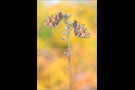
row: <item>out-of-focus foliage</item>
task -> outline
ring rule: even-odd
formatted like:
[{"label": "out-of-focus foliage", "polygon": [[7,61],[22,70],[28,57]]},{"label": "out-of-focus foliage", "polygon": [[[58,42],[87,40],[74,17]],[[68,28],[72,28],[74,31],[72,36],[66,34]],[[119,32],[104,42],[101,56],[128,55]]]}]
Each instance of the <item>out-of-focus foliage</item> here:
[{"label": "out-of-focus foliage", "polygon": [[90,0],[88,1],[76,1],[78,0],[72,1],[66,1],[62,0],[58,3],[54,1],[42,1],[38,0],[37,11],[37,48],[38,52],[37,59],[37,77],[38,75],[37,81],[38,89],[49,89],[47,88],[56,89],[67,89],[69,81],[69,75],[68,70],[69,64],[68,60],[66,56],[64,56],[64,51],[67,51],[67,44],[60,38],[64,36],[63,35],[62,33],[65,25],[64,21],[60,22],[60,23],[56,29],[51,29],[47,27],[43,26],[43,21],[44,23],[47,18],[47,17],[52,15],[53,14],[57,14],[60,10],[64,13],[72,14],[72,17],[70,18],[72,21],[76,20],[80,22],[81,24],[85,24],[85,28],[86,26],[91,34],[91,38],[79,38],[75,37],[74,32],[73,30],[71,34],[72,34],[70,42],[71,42],[71,50],[73,54],[71,60],[72,60],[73,72],[73,81],[72,88],[76,90],[79,89],[89,89],[96,90],[97,86],[97,1]]}]

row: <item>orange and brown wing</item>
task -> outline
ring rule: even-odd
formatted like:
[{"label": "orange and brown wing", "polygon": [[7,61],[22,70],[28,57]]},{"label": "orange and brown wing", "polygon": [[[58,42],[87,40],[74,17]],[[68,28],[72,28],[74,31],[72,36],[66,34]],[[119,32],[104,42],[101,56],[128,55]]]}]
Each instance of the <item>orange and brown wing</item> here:
[{"label": "orange and brown wing", "polygon": [[58,27],[58,25],[63,18],[63,16],[62,12],[57,13],[59,14],[53,15],[52,16],[47,18],[46,23],[45,21],[44,25],[50,28],[55,28],[57,25]]},{"label": "orange and brown wing", "polygon": [[75,36],[79,37],[80,38],[90,38],[90,33],[89,33],[87,28],[86,28],[82,25],[80,24],[75,20],[73,24]]}]

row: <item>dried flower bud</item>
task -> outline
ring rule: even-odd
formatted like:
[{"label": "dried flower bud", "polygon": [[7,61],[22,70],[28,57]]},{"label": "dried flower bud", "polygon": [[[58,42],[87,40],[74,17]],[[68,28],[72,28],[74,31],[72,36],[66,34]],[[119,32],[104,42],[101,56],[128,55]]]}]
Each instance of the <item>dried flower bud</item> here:
[{"label": "dried flower bud", "polygon": [[65,40],[65,38],[63,37],[60,39]]},{"label": "dried flower bud", "polygon": [[65,53],[64,51],[64,55],[67,55],[66,51]]},{"label": "dried flower bud", "polygon": [[66,32],[61,32],[65,35],[66,35]]},{"label": "dried flower bud", "polygon": [[67,51],[71,50],[69,49],[71,48],[67,48]]},{"label": "dried flower bud", "polygon": [[64,27],[65,30],[67,30],[67,27]]},{"label": "dried flower bud", "polygon": [[68,44],[68,40],[64,40],[67,42]]}]

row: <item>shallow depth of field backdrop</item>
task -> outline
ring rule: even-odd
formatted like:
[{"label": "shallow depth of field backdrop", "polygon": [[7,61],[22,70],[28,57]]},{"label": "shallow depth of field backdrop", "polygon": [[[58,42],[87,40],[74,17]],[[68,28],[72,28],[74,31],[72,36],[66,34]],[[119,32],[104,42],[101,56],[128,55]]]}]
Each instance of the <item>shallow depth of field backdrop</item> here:
[{"label": "shallow depth of field backdrop", "polygon": [[49,15],[50,17],[52,14],[56,14],[60,11],[64,12],[62,13],[72,14],[72,16],[68,19],[70,20],[71,19],[72,21],[76,20],[82,24],[85,24],[85,28],[86,26],[91,34],[91,38],[79,38],[75,37],[74,32],[73,30],[70,41],[71,45],[71,50],[73,54],[71,59],[72,63],[73,71],[73,78],[72,89],[75,90],[97,90],[97,1],[95,0],[86,0],[82,1],[72,0],[74,1],[68,0],[39,0],[37,2],[37,89],[39,90],[43,89],[46,90],[66,90],[68,87],[69,79],[69,75],[68,71],[69,63],[67,58],[64,54],[64,51],[67,51],[67,43],[60,38],[64,36],[62,34],[65,24],[62,20],[56,29],[51,29],[43,25],[43,24]]}]

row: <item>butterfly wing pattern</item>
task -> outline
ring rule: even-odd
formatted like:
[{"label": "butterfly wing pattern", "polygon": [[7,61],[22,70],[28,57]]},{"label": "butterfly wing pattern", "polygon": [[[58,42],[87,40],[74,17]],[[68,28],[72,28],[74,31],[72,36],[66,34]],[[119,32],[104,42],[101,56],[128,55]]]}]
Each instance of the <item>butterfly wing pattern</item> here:
[{"label": "butterfly wing pattern", "polygon": [[75,36],[79,37],[80,38],[90,38],[90,33],[87,31],[89,30],[77,22],[77,20],[75,20],[73,24]]},{"label": "butterfly wing pattern", "polygon": [[45,21],[44,25],[50,28],[56,28],[60,22],[63,18],[63,16],[62,12],[57,13],[59,14],[53,15],[47,18],[46,23]]}]

